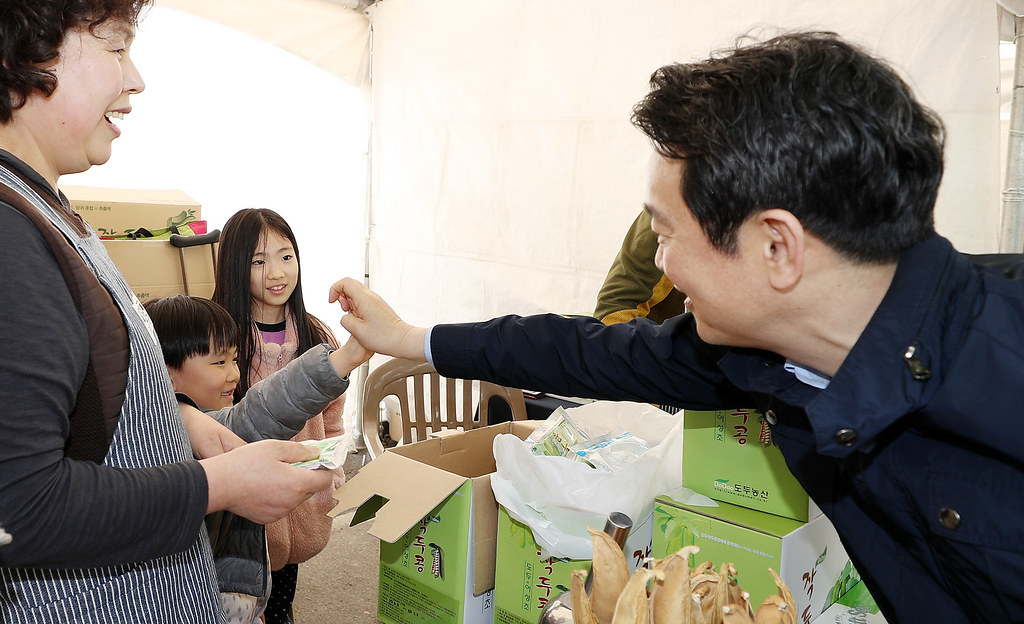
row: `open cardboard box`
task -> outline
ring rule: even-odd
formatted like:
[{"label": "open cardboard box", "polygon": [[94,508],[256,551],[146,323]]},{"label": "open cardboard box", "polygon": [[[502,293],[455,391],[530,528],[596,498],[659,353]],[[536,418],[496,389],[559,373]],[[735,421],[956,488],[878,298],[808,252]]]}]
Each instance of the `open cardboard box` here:
[{"label": "open cardboard box", "polygon": [[356,475],[333,494],[338,504],[328,515],[335,516],[356,508],[352,525],[374,518],[369,533],[381,540],[378,618],[384,622],[401,624],[428,621],[491,623],[493,619],[493,595],[497,533],[497,506],[490,487],[490,474],[495,471],[492,444],[496,435],[509,433],[525,440],[541,421],[518,421],[465,431],[443,431],[426,440],[389,449],[360,470]]}]

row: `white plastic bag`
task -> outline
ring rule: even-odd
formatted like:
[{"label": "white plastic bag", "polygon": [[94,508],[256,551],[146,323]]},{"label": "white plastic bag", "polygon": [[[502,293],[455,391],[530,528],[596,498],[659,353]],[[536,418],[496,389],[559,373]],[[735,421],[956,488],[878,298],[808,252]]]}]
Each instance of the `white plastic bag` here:
[{"label": "white plastic bag", "polygon": [[638,527],[649,515],[655,496],[682,487],[682,414],[671,414],[645,403],[599,401],[568,410],[589,436],[627,431],[647,441],[651,448],[634,463],[613,472],[601,471],[563,457],[534,456],[526,442],[511,434],[496,435],[493,443],[496,471],[490,478],[495,498],[513,518],[529,526],[541,550],[541,556],[577,559],[592,559],[592,544],[586,527],[602,528],[609,513],[615,511],[626,513]]}]

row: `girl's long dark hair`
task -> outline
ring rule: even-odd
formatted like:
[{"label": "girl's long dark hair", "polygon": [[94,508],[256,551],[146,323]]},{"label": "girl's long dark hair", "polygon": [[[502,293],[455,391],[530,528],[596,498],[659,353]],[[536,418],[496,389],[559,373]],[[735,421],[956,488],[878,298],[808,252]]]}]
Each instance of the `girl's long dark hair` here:
[{"label": "girl's long dark hair", "polygon": [[273,232],[288,239],[293,247],[299,268],[299,278],[287,304],[295,320],[298,342],[297,353],[302,353],[320,343],[336,344],[336,340],[328,328],[318,319],[306,311],[301,290],[301,263],[298,244],[290,226],[278,213],[266,208],[250,208],[240,210],[227,220],[221,231],[214,293],[212,299],[229,311],[239,328],[239,358],[240,380],[235,392],[236,401],[244,395],[250,386],[250,371],[258,367],[258,360],[262,355],[258,331],[252,316],[252,296],[250,290],[251,263],[256,248],[265,232]]}]

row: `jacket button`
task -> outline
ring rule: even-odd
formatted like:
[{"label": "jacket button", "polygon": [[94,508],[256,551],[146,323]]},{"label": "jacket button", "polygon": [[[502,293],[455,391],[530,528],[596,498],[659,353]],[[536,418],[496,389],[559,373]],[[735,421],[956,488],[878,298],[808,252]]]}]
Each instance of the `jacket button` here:
[{"label": "jacket button", "polygon": [[953,530],[958,529],[960,522],[960,514],[955,510],[951,508],[944,508],[940,510],[939,518],[941,525],[948,529]]},{"label": "jacket button", "polygon": [[773,426],[777,424],[777,419],[776,415],[773,410],[765,410],[764,416],[769,425],[773,425]]},{"label": "jacket button", "polygon": [[853,445],[857,438],[857,434],[854,430],[845,428],[837,431],[834,436],[834,441],[839,445],[848,447]]}]

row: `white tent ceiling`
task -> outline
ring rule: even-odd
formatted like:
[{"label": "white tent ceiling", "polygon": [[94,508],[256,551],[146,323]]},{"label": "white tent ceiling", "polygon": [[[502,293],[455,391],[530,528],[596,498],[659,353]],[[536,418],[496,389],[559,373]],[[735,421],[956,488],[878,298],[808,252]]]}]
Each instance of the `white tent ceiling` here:
[{"label": "white tent ceiling", "polygon": [[369,68],[369,20],[362,12],[346,7],[361,6],[360,0],[343,1],[313,0],[156,0],[159,6],[184,11],[226,25],[291,52],[344,79],[350,83],[361,87],[366,84]]}]

